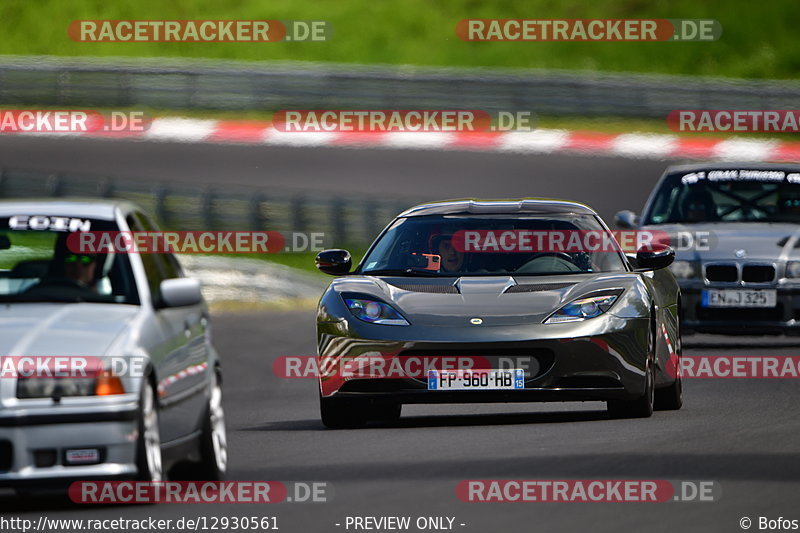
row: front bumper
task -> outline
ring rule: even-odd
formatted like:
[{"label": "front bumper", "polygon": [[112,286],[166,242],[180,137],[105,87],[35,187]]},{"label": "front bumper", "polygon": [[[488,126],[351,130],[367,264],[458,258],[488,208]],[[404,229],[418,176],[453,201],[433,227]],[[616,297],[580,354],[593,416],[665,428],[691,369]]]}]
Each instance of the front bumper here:
[{"label": "front bumper", "polygon": [[[644,392],[649,319],[624,319],[608,315],[577,324],[537,325],[526,328],[483,328],[469,331],[470,338],[466,338],[462,330],[452,331],[448,339],[448,328],[440,328],[436,339],[399,338],[400,334],[413,335],[407,328],[371,326],[371,332],[391,332],[399,337],[392,340],[367,339],[363,328],[358,337],[343,334],[334,323],[319,323],[320,369],[355,368],[358,362],[383,358],[400,361],[402,368],[426,368],[405,364],[411,360],[431,361],[437,358],[482,360],[489,363],[489,368],[524,368],[525,374],[524,389],[514,390],[446,391],[428,390],[425,370],[403,377],[382,373],[370,373],[368,363],[355,376],[333,370],[320,378],[320,389],[322,397],[361,398],[375,402],[434,403],[567,401],[628,399],[641,396]],[[591,336],[590,331],[602,332]]]},{"label": "front bumper", "polygon": [[750,335],[779,334],[800,335],[800,287],[789,287],[781,284],[761,285],[752,288],[777,290],[777,305],[773,308],[705,308],[701,306],[703,289],[726,288],[745,288],[738,287],[707,285],[700,283],[682,281],[681,285],[682,305],[682,325],[685,332]]},{"label": "front bumper", "polygon": [[[71,409],[65,412],[56,407],[49,410],[0,409],[0,486],[18,488],[47,488],[64,486],[75,480],[129,477],[136,474],[136,442],[138,434],[138,405],[136,401],[126,401],[103,407],[97,407],[78,413]],[[99,461],[95,464],[75,465],[67,464],[66,450],[99,449]]]}]

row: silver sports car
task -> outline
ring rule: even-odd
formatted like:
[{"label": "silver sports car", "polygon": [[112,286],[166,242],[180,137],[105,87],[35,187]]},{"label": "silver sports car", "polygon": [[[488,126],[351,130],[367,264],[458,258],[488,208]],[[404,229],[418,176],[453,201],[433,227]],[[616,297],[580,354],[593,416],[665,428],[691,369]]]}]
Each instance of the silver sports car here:
[{"label": "silver sports car", "polygon": [[681,352],[678,318],[679,288],[667,268],[675,256],[669,247],[641,247],[635,257],[627,257],[598,215],[586,205],[566,201],[523,199],[519,200],[458,200],[424,204],[401,213],[380,235],[354,271],[347,250],[325,250],[316,257],[322,271],[336,276],[320,300],[317,316],[321,420],[330,428],[360,427],[369,420],[400,418],[403,404],[562,401],[605,401],[613,417],[649,417],[655,409],[676,410],[682,406],[682,383],[676,369]]},{"label": "silver sports car", "polygon": [[685,331],[734,334],[761,334],[800,333],[800,165],[776,164],[703,164],[668,168],[650,196],[640,217],[630,211],[621,211],[616,218],[618,226],[664,233],[676,251],[676,260],[670,267],[678,280],[682,295],[682,323]]},{"label": "silver sports car", "polygon": [[[83,200],[0,201],[0,485],[23,491],[62,485],[68,481],[105,478],[163,479],[174,464],[195,463],[193,474],[203,479],[220,478],[226,470],[227,456],[219,358],[210,341],[207,309],[197,281],[186,277],[172,254],[76,254],[66,245],[70,234],[79,231],[155,231],[155,227],[141,210],[128,202]],[[68,370],[75,361],[81,361],[78,371],[56,374],[57,364]],[[96,371],[86,373],[87,362]]]}]

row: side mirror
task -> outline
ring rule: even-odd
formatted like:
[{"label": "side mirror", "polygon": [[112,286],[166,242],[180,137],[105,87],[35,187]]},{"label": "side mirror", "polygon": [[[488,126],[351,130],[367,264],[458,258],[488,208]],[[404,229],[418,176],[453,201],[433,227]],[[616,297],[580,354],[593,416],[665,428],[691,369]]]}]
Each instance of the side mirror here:
[{"label": "side mirror", "polygon": [[638,226],[638,215],[630,210],[624,210],[616,213],[615,218],[615,222],[618,227],[625,229],[632,229]]},{"label": "side mirror", "polygon": [[347,250],[339,249],[323,250],[316,256],[315,263],[317,268],[324,273],[336,276],[346,275],[350,272],[352,264],[351,255]]},{"label": "side mirror", "polygon": [[178,278],[163,280],[160,285],[160,289],[161,301],[164,307],[179,307],[196,305],[202,302],[201,284],[198,280],[190,278]]},{"label": "side mirror", "polygon": [[652,244],[654,245],[644,246],[637,251],[636,260],[637,271],[650,271],[665,268],[672,264],[675,258],[675,252],[671,247],[663,244]]}]

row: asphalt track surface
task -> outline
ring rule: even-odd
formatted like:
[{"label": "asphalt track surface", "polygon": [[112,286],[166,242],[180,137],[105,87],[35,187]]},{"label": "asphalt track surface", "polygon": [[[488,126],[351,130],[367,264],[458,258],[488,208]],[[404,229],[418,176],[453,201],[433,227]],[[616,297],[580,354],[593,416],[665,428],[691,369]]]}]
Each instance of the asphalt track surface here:
[{"label": "asphalt track surface", "polygon": [[[800,419],[797,415],[798,380],[696,379],[685,382],[685,408],[676,412],[658,412],[648,420],[611,420],[602,403],[405,406],[403,418],[394,423],[375,423],[362,430],[325,430],[318,419],[316,383],[312,380],[277,378],[271,366],[277,356],[314,354],[314,310],[246,314],[222,314],[214,317],[214,342],[224,359],[224,390],[229,432],[230,480],[327,481],[335,487],[333,501],[313,504],[235,505],[74,506],[57,499],[0,498],[0,511],[30,518],[118,518],[224,516],[277,516],[280,530],[288,532],[343,532],[346,516],[455,516],[455,531],[559,532],[564,531],[741,531],[739,519],[749,516],[756,531],[759,517],[800,519],[797,502],[800,474]],[[253,184],[290,183],[316,190],[360,190],[364,183],[380,182],[370,189],[387,193],[417,187],[434,197],[543,195],[576,198],[597,206],[604,216],[626,207],[640,208],[648,189],[664,167],[664,162],[558,155],[517,155],[394,151],[137,144],[14,138],[0,140],[0,157],[6,166],[81,169],[187,180],[212,180],[225,165],[232,180]],[[655,479],[717,482],[722,494],[716,502],[618,503],[465,503],[456,499],[456,483],[468,479]],[[685,338],[685,355],[797,355],[800,338],[695,336]]]},{"label": "asphalt track surface", "polygon": [[325,194],[358,195],[373,194],[388,198],[435,200],[470,197],[485,198],[541,197],[577,200],[591,205],[610,223],[615,212],[621,209],[641,209],[653,185],[666,167],[663,161],[568,154],[530,154],[398,149],[366,149],[323,147],[254,146],[211,144],[165,143],[129,140],[100,140],[69,138],[2,136],[0,140],[0,167],[117,177],[124,179],[161,182],[169,184],[242,186]]}]

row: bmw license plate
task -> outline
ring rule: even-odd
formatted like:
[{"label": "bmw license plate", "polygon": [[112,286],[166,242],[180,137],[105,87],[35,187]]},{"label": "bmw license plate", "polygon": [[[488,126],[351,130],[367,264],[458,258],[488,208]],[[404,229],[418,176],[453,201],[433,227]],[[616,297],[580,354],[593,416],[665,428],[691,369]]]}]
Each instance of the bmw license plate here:
[{"label": "bmw license plate", "polygon": [[751,289],[708,289],[702,291],[702,306],[709,308],[729,307],[740,308],[766,308],[775,307],[777,302],[777,291],[774,289],[763,289],[759,290]]},{"label": "bmw license plate", "polygon": [[488,370],[475,369],[471,370],[429,370],[428,375],[428,390],[487,390],[524,389],[524,375],[523,369],[496,369]]}]

